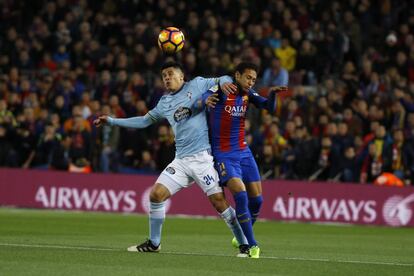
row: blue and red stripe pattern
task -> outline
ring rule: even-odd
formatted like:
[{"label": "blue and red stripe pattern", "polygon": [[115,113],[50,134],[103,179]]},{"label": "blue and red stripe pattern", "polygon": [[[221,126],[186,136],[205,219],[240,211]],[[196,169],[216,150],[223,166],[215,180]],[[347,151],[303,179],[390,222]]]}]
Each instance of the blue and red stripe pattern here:
[{"label": "blue and red stripe pattern", "polygon": [[242,150],[247,148],[247,145],[245,141],[245,120],[248,104],[249,102],[247,93],[231,94],[228,96],[225,95],[219,90],[219,101],[214,109],[210,109],[209,115],[209,119],[211,134],[211,140],[213,152],[218,153],[224,153]]},{"label": "blue and red stripe pattern", "polygon": [[216,104],[215,108],[209,108],[208,113],[208,119],[212,149],[214,154],[229,153],[238,153],[248,148],[248,146],[245,140],[245,121],[249,103],[253,103],[257,108],[264,108],[273,113],[277,110],[280,102],[274,92],[269,95],[269,99],[262,97],[252,90],[235,94],[231,94],[227,96],[216,86],[203,95],[203,102],[211,94],[217,93],[219,100]]}]

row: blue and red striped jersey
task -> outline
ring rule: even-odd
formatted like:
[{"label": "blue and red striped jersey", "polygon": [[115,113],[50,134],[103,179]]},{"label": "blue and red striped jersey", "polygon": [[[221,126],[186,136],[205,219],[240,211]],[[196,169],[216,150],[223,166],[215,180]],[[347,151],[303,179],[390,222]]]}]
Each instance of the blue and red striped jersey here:
[{"label": "blue and red striped jersey", "polygon": [[214,108],[208,108],[208,119],[210,134],[212,149],[214,154],[230,153],[238,153],[248,148],[245,138],[245,121],[249,103],[253,103],[257,108],[267,108],[271,113],[275,112],[278,101],[275,93],[270,93],[269,99],[262,97],[253,90],[249,90],[248,92],[240,92],[237,94],[231,94],[227,96],[221,91],[218,85],[216,85],[203,94],[202,100],[203,104],[207,98],[214,93],[217,93],[219,100]]}]

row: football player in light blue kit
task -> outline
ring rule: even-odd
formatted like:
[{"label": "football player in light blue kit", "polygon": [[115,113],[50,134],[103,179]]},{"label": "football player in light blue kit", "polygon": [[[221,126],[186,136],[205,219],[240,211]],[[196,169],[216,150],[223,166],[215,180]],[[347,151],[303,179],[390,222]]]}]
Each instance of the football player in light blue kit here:
[{"label": "football player in light blue kit", "polygon": [[214,166],[210,143],[206,116],[204,112],[193,114],[191,108],[204,92],[214,85],[219,84],[222,90],[231,93],[237,89],[231,82],[231,78],[227,76],[209,79],[198,77],[188,82],[184,82],[183,70],[180,64],[173,62],[167,62],[161,69],[163,83],[170,94],[163,96],[155,107],[144,116],[121,119],[117,119],[106,116],[101,116],[93,123],[98,126],[106,123],[110,125],[133,128],[144,128],[165,118],[172,127],[175,135],[176,151],[176,157],[159,176],[150,193],[150,211],[149,215],[150,225],[150,238],[141,244],[129,247],[127,251],[148,252],[160,252],[160,247],[162,225],[165,219],[165,201],[181,189],[188,187],[195,181],[207,196],[214,207],[220,214],[241,245],[238,257],[248,257],[248,250],[247,241],[238,222],[234,209],[226,201],[222,190],[219,184],[219,178]]}]

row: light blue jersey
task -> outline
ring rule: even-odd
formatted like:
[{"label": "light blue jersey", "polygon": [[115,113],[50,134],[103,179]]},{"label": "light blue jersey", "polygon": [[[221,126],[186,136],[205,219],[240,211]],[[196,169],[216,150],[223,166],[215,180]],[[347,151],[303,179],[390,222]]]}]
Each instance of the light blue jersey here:
[{"label": "light blue jersey", "polygon": [[165,118],[172,127],[175,135],[176,153],[176,158],[182,158],[211,148],[210,146],[207,121],[205,112],[195,113],[191,110],[197,100],[199,100],[204,92],[217,83],[233,82],[229,76],[223,76],[219,78],[207,78],[197,77],[190,81],[185,83],[179,91],[162,96],[156,107],[151,110],[144,116],[121,119],[109,118],[109,124],[119,126],[133,128],[144,128],[152,124]]}]

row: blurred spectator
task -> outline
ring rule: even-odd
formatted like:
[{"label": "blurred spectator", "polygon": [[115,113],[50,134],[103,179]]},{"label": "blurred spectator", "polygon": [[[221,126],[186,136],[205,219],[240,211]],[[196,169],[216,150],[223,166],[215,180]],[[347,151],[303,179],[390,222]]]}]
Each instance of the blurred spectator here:
[{"label": "blurred spectator", "polygon": [[50,165],[50,168],[55,170],[59,170],[68,171],[71,163],[71,157],[70,152],[72,141],[72,140],[71,136],[64,134],[61,139],[59,145],[58,145],[53,149],[52,154]]},{"label": "blurred spectator", "polygon": [[80,167],[91,167],[91,153],[92,147],[91,142],[90,129],[88,130],[86,126],[87,121],[84,120],[81,114],[75,114],[72,120],[72,126],[67,132],[70,136],[72,140],[72,143],[70,148],[70,152],[71,162],[73,166]]},{"label": "blurred spectator", "polygon": [[7,103],[4,99],[0,99],[0,124],[8,125],[11,127],[16,127],[17,123],[14,114],[9,110],[8,109]]},{"label": "blurred spectator", "polygon": [[[356,182],[362,172],[362,181],[370,181],[388,171],[396,174],[407,183],[411,183],[413,162],[411,151],[414,135],[414,22],[409,12],[410,1],[402,0],[378,9],[373,1],[360,1],[342,2],[265,0],[253,4],[248,1],[209,1],[189,3],[166,0],[154,5],[147,1],[107,1],[99,5],[93,1],[67,1],[53,0],[31,5],[30,16],[18,10],[21,5],[7,5],[8,13],[13,15],[14,25],[6,20],[1,21],[0,48],[0,124],[4,132],[2,145],[11,145],[6,154],[12,156],[6,165],[27,167],[46,162],[51,152],[39,153],[39,145],[49,143],[52,125],[56,136],[62,135],[66,138],[57,145],[67,169],[77,163],[100,170],[99,161],[103,147],[94,145],[102,136],[91,123],[101,112],[101,105],[110,105],[112,113],[119,117],[142,116],[155,107],[160,98],[166,93],[159,75],[159,68],[165,59],[175,59],[183,63],[189,77],[222,75],[232,70],[241,60],[250,60],[260,65],[263,74],[259,73],[257,90],[265,95],[269,86],[290,85],[288,93],[281,95],[282,103],[276,115],[249,109],[248,118],[252,123],[246,138],[259,158],[265,151],[270,160],[269,145],[279,170],[270,177],[307,179],[317,170],[316,163],[329,164],[329,177],[321,173],[320,178]],[[173,139],[168,129],[168,139],[164,140],[165,130],[160,124],[144,130],[121,129],[119,136],[119,149],[110,151],[119,157],[120,171],[126,168],[149,170],[161,169],[173,155]],[[186,44],[183,51],[169,57],[163,56],[154,42],[160,29],[169,25],[181,27],[186,36]],[[325,163],[325,152],[320,145],[326,144],[329,139],[332,145],[329,153],[338,156]],[[72,136],[71,147],[63,149],[68,135]]]},{"label": "blurred spectator", "polygon": [[45,128],[44,132],[39,138],[36,146],[30,154],[29,158],[27,162],[27,166],[46,169],[49,165],[51,161],[52,157],[53,151],[58,145],[62,136],[56,133],[56,129],[54,125],[50,123],[48,123]]},{"label": "blurred spectator", "polygon": [[275,57],[276,58],[273,58],[271,63],[271,67],[264,70],[262,81],[262,86],[266,87],[275,86],[287,86],[288,84],[288,80],[289,76],[287,70],[281,67],[281,64],[280,59]]},{"label": "blurred spectator", "polygon": [[340,169],[338,174],[339,178],[342,182],[352,182],[356,183],[359,182],[359,176],[360,178],[359,172],[360,170],[354,147],[350,146],[350,147],[345,148],[343,156],[341,159],[340,164]]},{"label": "blurred spectator", "polygon": [[161,125],[158,129],[158,138],[154,145],[156,153],[157,158],[156,159],[156,167],[158,171],[162,171],[166,168],[168,164],[172,162],[175,156],[175,147],[174,136],[172,130],[169,126],[165,125]]},{"label": "blurred spectator", "polygon": [[293,167],[295,174],[295,179],[308,179],[315,171],[315,165],[318,159],[319,143],[317,139],[313,138],[308,131],[307,127],[303,126],[298,126],[295,131],[294,148],[293,147],[295,157]]},{"label": "blurred spectator", "polygon": [[[99,147],[97,152],[100,152],[99,165],[100,171],[105,173],[112,172],[118,172],[118,150],[117,152],[119,141],[119,134],[120,132],[118,127],[113,127],[106,125],[98,129],[97,136],[98,141],[97,143]],[[107,105],[103,105],[101,115],[113,116],[110,107]]]},{"label": "blurred spectator", "polygon": [[145,150],[142,153],[139,164],[138,162],[137,171],[138,173],[147,174],[153,174],[157,172],[155,162],[149,151]]},{"label": "blurred spectator", "polygon": [[379,176],[381,172],[390,170],[391,162],[391,153],[390,155],[391,147],[391,143],[389,138],[386,133],[384,126],[380,125],[376,129],[374,137],[368,146],[368,154],[365,158],[362,165],[361,178],[361,182],[373,182],[375,178]]},{"label": "blurred spectator", "polygon": [[86,131],[89,132],[91,131],[91,126],[90,124],[84,117],[81,106],[75,105],[72,109],[72,116],[64,122],[64,132],[69,133],[76,128],[74,124],[78,124],[81,129]]},{"label": "blurred spectator", "polygon": [[263,147],[263,151],[260,156],[259,163],[260,172],[262,176],[263,179],[274,178],[278,175],[277,161],[274,155],[273,150],[271,145],[266,145]]},{"label": "blurred spectator", "polygon": [[282,155],[282,153],[286,146],[287,142],[286,140],[280,133],[278,124],[276,122],[272,122],[269,129],[267,136],[265,138],[265,142],[264,140],[265,145],[270,145],[272,148],[273,153],[276,160],[280,160]]},{"label": "blurred spectator", "polygon": [[368,155],[363,161],[362,167],[360,175],[360,182],[362,183],[373,182],[377,176],[378,177],[381,173],[383,168],[382,167],[383,164],[381,159],[378,158],[379,154],[375,144],[374,143],[370,144],[369,143],[368,151]]},{"label": "blurred spectator", "polygon": [[410,140],[414,139],[414,113],[409,113],[407,117],[407,118],[404,130],[404,136],[407,137],[405,138]]},{"label": "blurred spectator", "polygon": [[393,132],[393,142],[391,145],[391,156],[390,158],[392,163],[391,166],[391,170],[394,175],[408,183],[411,183],[413,175],[414,169],[413,164],[414,156],[413,139],[407,140],[404,137],[404,132],[400,129],[395,129]]},{"label": "blurred spectator", "polygon": [[291,45],[290,47],[290,43],[288,39],[284,38],[282,41],[281,47],[276,49],[275,52],[275,56],[280,59],[280,63],[282,68],[286,69],[287,71],[291,71],[295,69],[296,63],[296,58],[297,52]]},{"label": "blurred spectator", "polygon": [[132,95],[131,94],[133,102],[140,100],[142,100],[147,101],[148,95],[148,87],[147,87],[144,79],[143,79],[141,74],[137,72],[136,72],[132,74],[132,75],[129,83],[127,89]]},{"label": "blurred spectator", "polygon": [[101,101],[103,103],[108,103],[110,95],[114,93],[115,86],[112,80],[110,72],[108,70],[105,70],[101,72],[101,77],[96,89],[94,98],[97,100]]},{"label": "blurred spectator", "polygon": [[126,114],[125,113],[125,112],[119,103],[119,97],[116,95],[112,95],[109,99],[109,106],[111,110],[111,114],[112,114],[116,117],[120,118],[124,118]]},{"label": "blurred spectator", "polygon": [[334,171],[332,167],[333,165],[333,160],[335,160],[335,153],[332,149],[332,142],[330,137],[323,137],[321,141],[321,143],[319,151],[319,156],[317,161],[317,165],[315,166],[315,170],[309,178],[310,182],[311,181],[317,180],[316,179],[325,181],[334,177]]},{"label": "blurred spectator", "polygon": [[296,68],[299,72],[302,79],[302,83],[308,85],[316,85],[317,81],[316,77],[317,75],[317,51],[314,46],[309,40],[304,40],[301,45],[301,47],[297,59],[297,63]]},{"label": "blurred spectator", "polygon": [[353,136],[353,137],[357,135],[362,133],[362,127],[361,122],[354,114],[353,110],[350,108],[345,108],[343,112],[343,121],[347,126],[349,135]]},{"label": "blurred spectator", "polygon": [[345,151],[345,149],[350,147],[353,146],[354,142],[354,138],[348,133],[348,126],[345,122],[341,122],[337,124],[338,133],[336,137],[335,138],[333,148],[334,151],[338,156]]},{"label": "blurred spectator", "polygon": [[6,125],[2,124],[0,124],[0,166],[5,167],[15,167],[18,165],[17,154],[14,149],[12,144],[9,140],[8,135],[8,130]]}]

